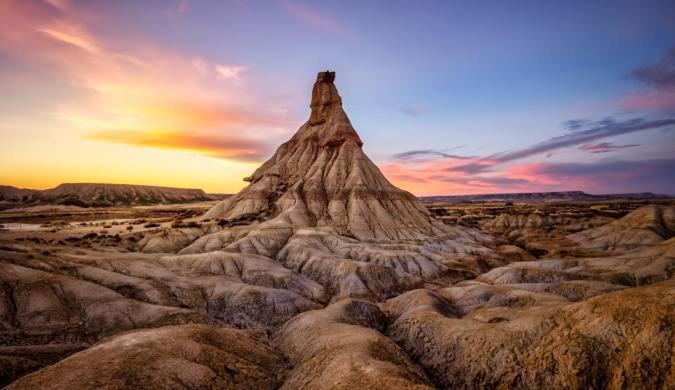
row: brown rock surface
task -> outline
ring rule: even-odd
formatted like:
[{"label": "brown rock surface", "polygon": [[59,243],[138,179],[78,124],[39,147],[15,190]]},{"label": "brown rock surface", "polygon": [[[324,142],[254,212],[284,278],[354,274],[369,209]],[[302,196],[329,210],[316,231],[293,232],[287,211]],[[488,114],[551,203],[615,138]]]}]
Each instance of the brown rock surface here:
[{"label": "brown rock surface", "polygon": [[60,362],[29,375],[10,385],[7,389],[102,389],[122,389],[139,388],[148,389],[193,388],[264,389],[276,389],[283,381],[286,366],[280,353],[250,336],[246,331],[200,325],[165,326],[157,329],[134,331],[115,336]]},{"label": "brown rock surface", "polygon": [[333,82],[335,73],[321,72],[313,88],[310,118],[289,141],[281,145],[273,156],[252,174],[250,180],[251,184],[238,194],[222,202],[207,213],[205,218],[231,220],[252,215],[267,222],[263,226],[314,227],[330,226],[337,234],[362,240],[385,240],[421,239],[451,234],[448,228],[431,217],[426,208],[411,194],[393,186],[363,152],[362,143],[342,107],[342,101]]},{"label": "brown rock surface", "polygon": [[378,307],[370,302],[350,299],[344,299],[323,309],[303,313],[287,323],[275,335],[275,343],[290,359],[294,366],[284,384],[283,389],[312,388],[339,389],[374,388],[419,389],[431,389],[430,384],[424,371],[410,360],[395,344],[381,333],[386,324],[386,319]]},{"label": "brown rock surface", "polygon": [[431,303],[427,293],[418,290],[410,292],[388,301],[384,307],[394,321],[387,330],[387,335],[403,347],[406,352],[420,363],[440,386],[452,388],[565,388],[575,389],[596,388],[672,388],[675,384],[673,357],[675,309],[675,282],[671,280],[663,283],[606,294],[575,304],[531,302],[539,308],[508,307],[482,308],[461,319],[453,313],[454,301],[437,298]]},{"label": "brown rock surface", "polygon": [[675,206],[663,206],[654,204],[639,208],[622,218],[607,224],[580,232],[569,236],[570,239],[585,247],[610,251],[623,251],[647,245],[654,245],[675,236]]}]

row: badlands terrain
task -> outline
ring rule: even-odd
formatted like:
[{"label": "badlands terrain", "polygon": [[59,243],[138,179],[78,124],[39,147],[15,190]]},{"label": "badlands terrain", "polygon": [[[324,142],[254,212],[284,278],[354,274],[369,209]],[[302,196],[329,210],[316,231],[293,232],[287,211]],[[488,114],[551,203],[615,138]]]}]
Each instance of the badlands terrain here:
[{"label": "badlands terrain", "polygon": [[547,194],[515,199],[425,199],[425,203],[391,184],[362,150],[362,142],[343,109],[332,72],[321,72],[313,88],[310,119],[245,181],[250,184],[239,193],[223,200],[198,199],[201,203],[135,206],[118,204],[103,209],[47,202],[0,211],[0,385],[11,389],[178,388],[292,389],[341,388],[564,388],[568,389],[609,388],[667,389],[675,387],[675,279],[675,200],[651,195],[581,199],[569,194],[553,200]]}]

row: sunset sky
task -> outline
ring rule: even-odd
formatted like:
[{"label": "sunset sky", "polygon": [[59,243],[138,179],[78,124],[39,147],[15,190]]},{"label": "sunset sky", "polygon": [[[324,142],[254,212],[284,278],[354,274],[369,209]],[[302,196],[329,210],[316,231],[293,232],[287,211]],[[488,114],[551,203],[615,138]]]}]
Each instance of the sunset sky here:
[{"label": "sunset sky", "polygon": [[236,192],[246,184],[243,180],[308,118],[311,88],[318,70],[336,70],[336,82],[349,117],[364,142],[364,149],[393,183],[418,195],[577,190],[594,193],[651,192],[675,194],[675,1],[329,1],[248,1],[150,0],[146,1],[0,0],[0,184],[43,189],[65,182],[105,182],[201,188],[209,192]]}]

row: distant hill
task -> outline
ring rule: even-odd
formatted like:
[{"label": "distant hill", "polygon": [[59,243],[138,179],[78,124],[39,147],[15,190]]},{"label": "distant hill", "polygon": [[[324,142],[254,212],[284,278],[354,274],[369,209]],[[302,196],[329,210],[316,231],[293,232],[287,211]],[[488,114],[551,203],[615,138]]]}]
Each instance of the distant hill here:
[{"label": "distant hill", "polygon": [[597,195],[589,194],[582,191],[566,191],[562,192],[543,192],[521,193],[487,194],[436,196],[419,197],[423,203],[448,203],[471,202],[547,202],[574,201],[594,201],[609,200],[632,199],[658,199],[671,198],[667,195],[658,195],[650,192],[638,193],[613,194]]},{"label": "distant hill", "polygon": [[39,190],[18,188],[16,187],[0,185],[0,202],[10,202],[12,203],[17,202],[21,202],[30,201],[33,196],[40,192]]},{"label": "distant hill", "polygon": [[44,190],[21,189],[9,186],[0,186],[0,205],[4,208],[8,208],[50,204],[51,205],[67,205],[83,207],[95,207],[128,206],[185,203],[225,199],[229,195],[223,194],[208,194],[200,189],[188,189],[139,185],[117,184],[83,183],[64,183],[52,189]]}]

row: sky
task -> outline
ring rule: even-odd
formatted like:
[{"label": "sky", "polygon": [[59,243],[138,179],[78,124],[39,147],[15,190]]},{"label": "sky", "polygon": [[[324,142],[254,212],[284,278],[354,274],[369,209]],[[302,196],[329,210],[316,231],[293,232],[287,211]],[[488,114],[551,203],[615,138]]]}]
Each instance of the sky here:
[{"label": "sky", "polygon": [[208,192],[233,193],[244,187],[243,177],[248,176],[307,120],[312,85],[319,70],[334,70],[345,110],[364,143],[364,150],[394,184],[420,196],[431,195],[581,190],[591,193],[651,192],[675,195],[675,1],[322,1],[276,0],[264,1],[150,0],[144,1],[0,0],[0,184],[45,190],[64,182],[105,182],[201,188]]}]

